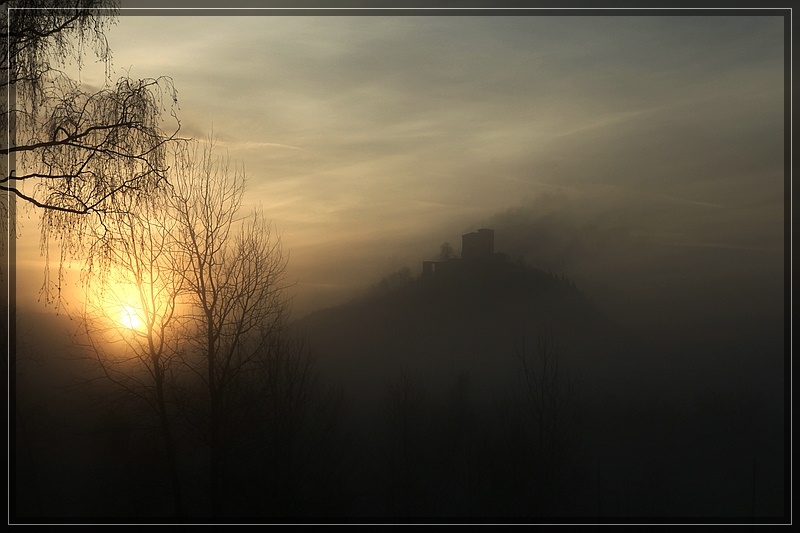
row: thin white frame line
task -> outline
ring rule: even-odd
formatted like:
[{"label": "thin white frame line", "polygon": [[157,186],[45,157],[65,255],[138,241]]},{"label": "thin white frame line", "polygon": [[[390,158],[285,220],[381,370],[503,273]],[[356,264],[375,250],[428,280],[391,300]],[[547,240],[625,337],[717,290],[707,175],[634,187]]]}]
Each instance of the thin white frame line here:
[{"label": "thin white frame line", "polygon": [[[484,10],[499,11],[624,11],[707,11],[711,10],[726,11],[745,11],[749,10],[760,11],[771,10],[792,11],[792,7],[647,7],[596,7],[588,8],[566,7],[121,7],[117,8],[103,7],[94,7],[93,10],[126,11],[175,11],[179,10],[198,11],[215,11],[219,10],[228,11],[296,11],[300,10],[319,11],[339,11],[343,10],[356,11],[480,11]],[[79,8],[67,7],[51,8],[10,6],[8,10],[76,10]]]}]

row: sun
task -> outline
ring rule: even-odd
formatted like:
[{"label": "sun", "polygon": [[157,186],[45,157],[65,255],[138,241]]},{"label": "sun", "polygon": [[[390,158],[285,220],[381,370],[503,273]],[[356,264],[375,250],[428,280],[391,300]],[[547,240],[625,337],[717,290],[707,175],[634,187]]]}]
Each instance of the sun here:
[{"label": "sun", "polygon": [[131,329],[140,329],[142,325],[142,322],[136,309],[130,305],[123,305],[120,312],[119,319],[120,324],[126,328]]}]

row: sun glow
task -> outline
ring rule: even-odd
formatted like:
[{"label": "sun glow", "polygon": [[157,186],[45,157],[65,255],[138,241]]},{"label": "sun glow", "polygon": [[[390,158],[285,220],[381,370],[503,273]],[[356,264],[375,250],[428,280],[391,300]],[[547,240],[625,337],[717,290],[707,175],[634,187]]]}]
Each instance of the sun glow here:
[{"label": "sun glow", "polygon": [[145,338],[150,335],[160,336],[164,334],[164,329],[171,327],[169,323],[175,312],[178,304],[167,288],[161,285],[151,285],[149,277],[137,281],[133,275],[120,268],[113,268],[101,282],[90,287],[86,294],[86,311],[98,326],[102,323],[102,327],[127,340],[131,339],[131,333],[137,338]]},{"label": "sun glow", "polygon": [[122,326],[129,329],[140,329],[143,324],[136,309],[133,306],[125,304],[121,308],[119,316],[119,321]]}]

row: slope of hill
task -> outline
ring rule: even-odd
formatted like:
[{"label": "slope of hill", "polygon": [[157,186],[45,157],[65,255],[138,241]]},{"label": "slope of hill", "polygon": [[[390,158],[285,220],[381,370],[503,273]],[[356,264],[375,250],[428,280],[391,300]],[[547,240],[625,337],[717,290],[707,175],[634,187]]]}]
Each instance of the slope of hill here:
[{"label": "slope of hill", "polygon": [[312,313],[294,324],[297,331],[306,337],[319,360],[320,370],[329,377],[341,379],[363,391],[373,385],[379,387],[389,378],[403,372],[416,374],[433,379],[450,379],[458,374],[469,373],[495,388],[519,363],[517,355],[523,348],[530,354],[545,339],[559,349],[562,361],[568,365],[584,367],[588,361],[601,361],[605,353],[610,353],[617,326],[608,319],[569,281],[525,265],[492,260],[463,262],[453,268],[412,279],[410,275],[387,278],[362,297],[343,305]]}]

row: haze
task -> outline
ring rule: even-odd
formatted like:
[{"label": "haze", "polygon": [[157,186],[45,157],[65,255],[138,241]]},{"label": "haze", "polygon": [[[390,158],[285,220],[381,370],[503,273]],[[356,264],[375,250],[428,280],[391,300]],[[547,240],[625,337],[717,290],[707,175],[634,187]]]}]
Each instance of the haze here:
[{"label": "haze", "polygon": [[[485,225],[497,229],[498,249],[572,278],[615,319],[638,320],[653,313],[661,317],[781,312],[784,265],[784,41],[782,17],[598,16],[199,16],[131,16],[128,11],[108,34],[117,73],[140,77],[170,75],[178,90],[183,135],[203,139],[213,131],[219,146],[244,165],[249,176],[248,201],[261,204],[277,226],[291,255],[289,270],[295,282],[294,316],[345,301],[388,272],[434,258],[442,241],[458,247],[461,234]],[[35,222],[25,222],[18,246],[19,304],[32,302],[41,283]],[[93,83],[91,67],[82,74],[85,83]],[[692,294],[691,302],[675,294]]]},{"label": "haze", "polygon": [[[182,137],[214,138],[218,149],[246,168],[245,208],[259,204],[281,236],[292,300],[290,319],[274,341],[298,358],[282,361],[270,351],[254,375],[252,396],[242,395],[241,439],[225,454],[230,516],[418,520],[423,517],[607,520],[621,518],[772,521],[791,516],[788,329],[790,154],[785,16],[626,16],[490,15],[477,11],[451,16],[352,16],[331,11],[293,17],[268,10],[226,17],[212,11],[125,13],[108,33],[116,76],[172,78],[178,93]],[[91,353],[66,336],[78,327],[63,317],[81,306],[80,260],[70,264],[61,317],[38,299],[44,270],[35,211],[24,212],[16,243],[17,307],[16,411],[18,512],[24,517],[173,516],[161,462],[161,440],[151,438],[142,407],[109,383],[92,381]],[[206,400],[176,387],[173,427],[190,429],[177,448],[188,517],[208,515],[204,430],[195,418]],[[481,229],[494,240],[478,253],[461,255],[462,235]],[[102,84],[102,67],[87,62],[79,77],[89,88]],[[197,337],[183,331],[174,344],[180,357]],[[136,329],[130,308],[122,308],[121,326]],[[439,260],[438,269],[422,274],[422,262]],[[72,378],[85,388],[65,389]]]}]

